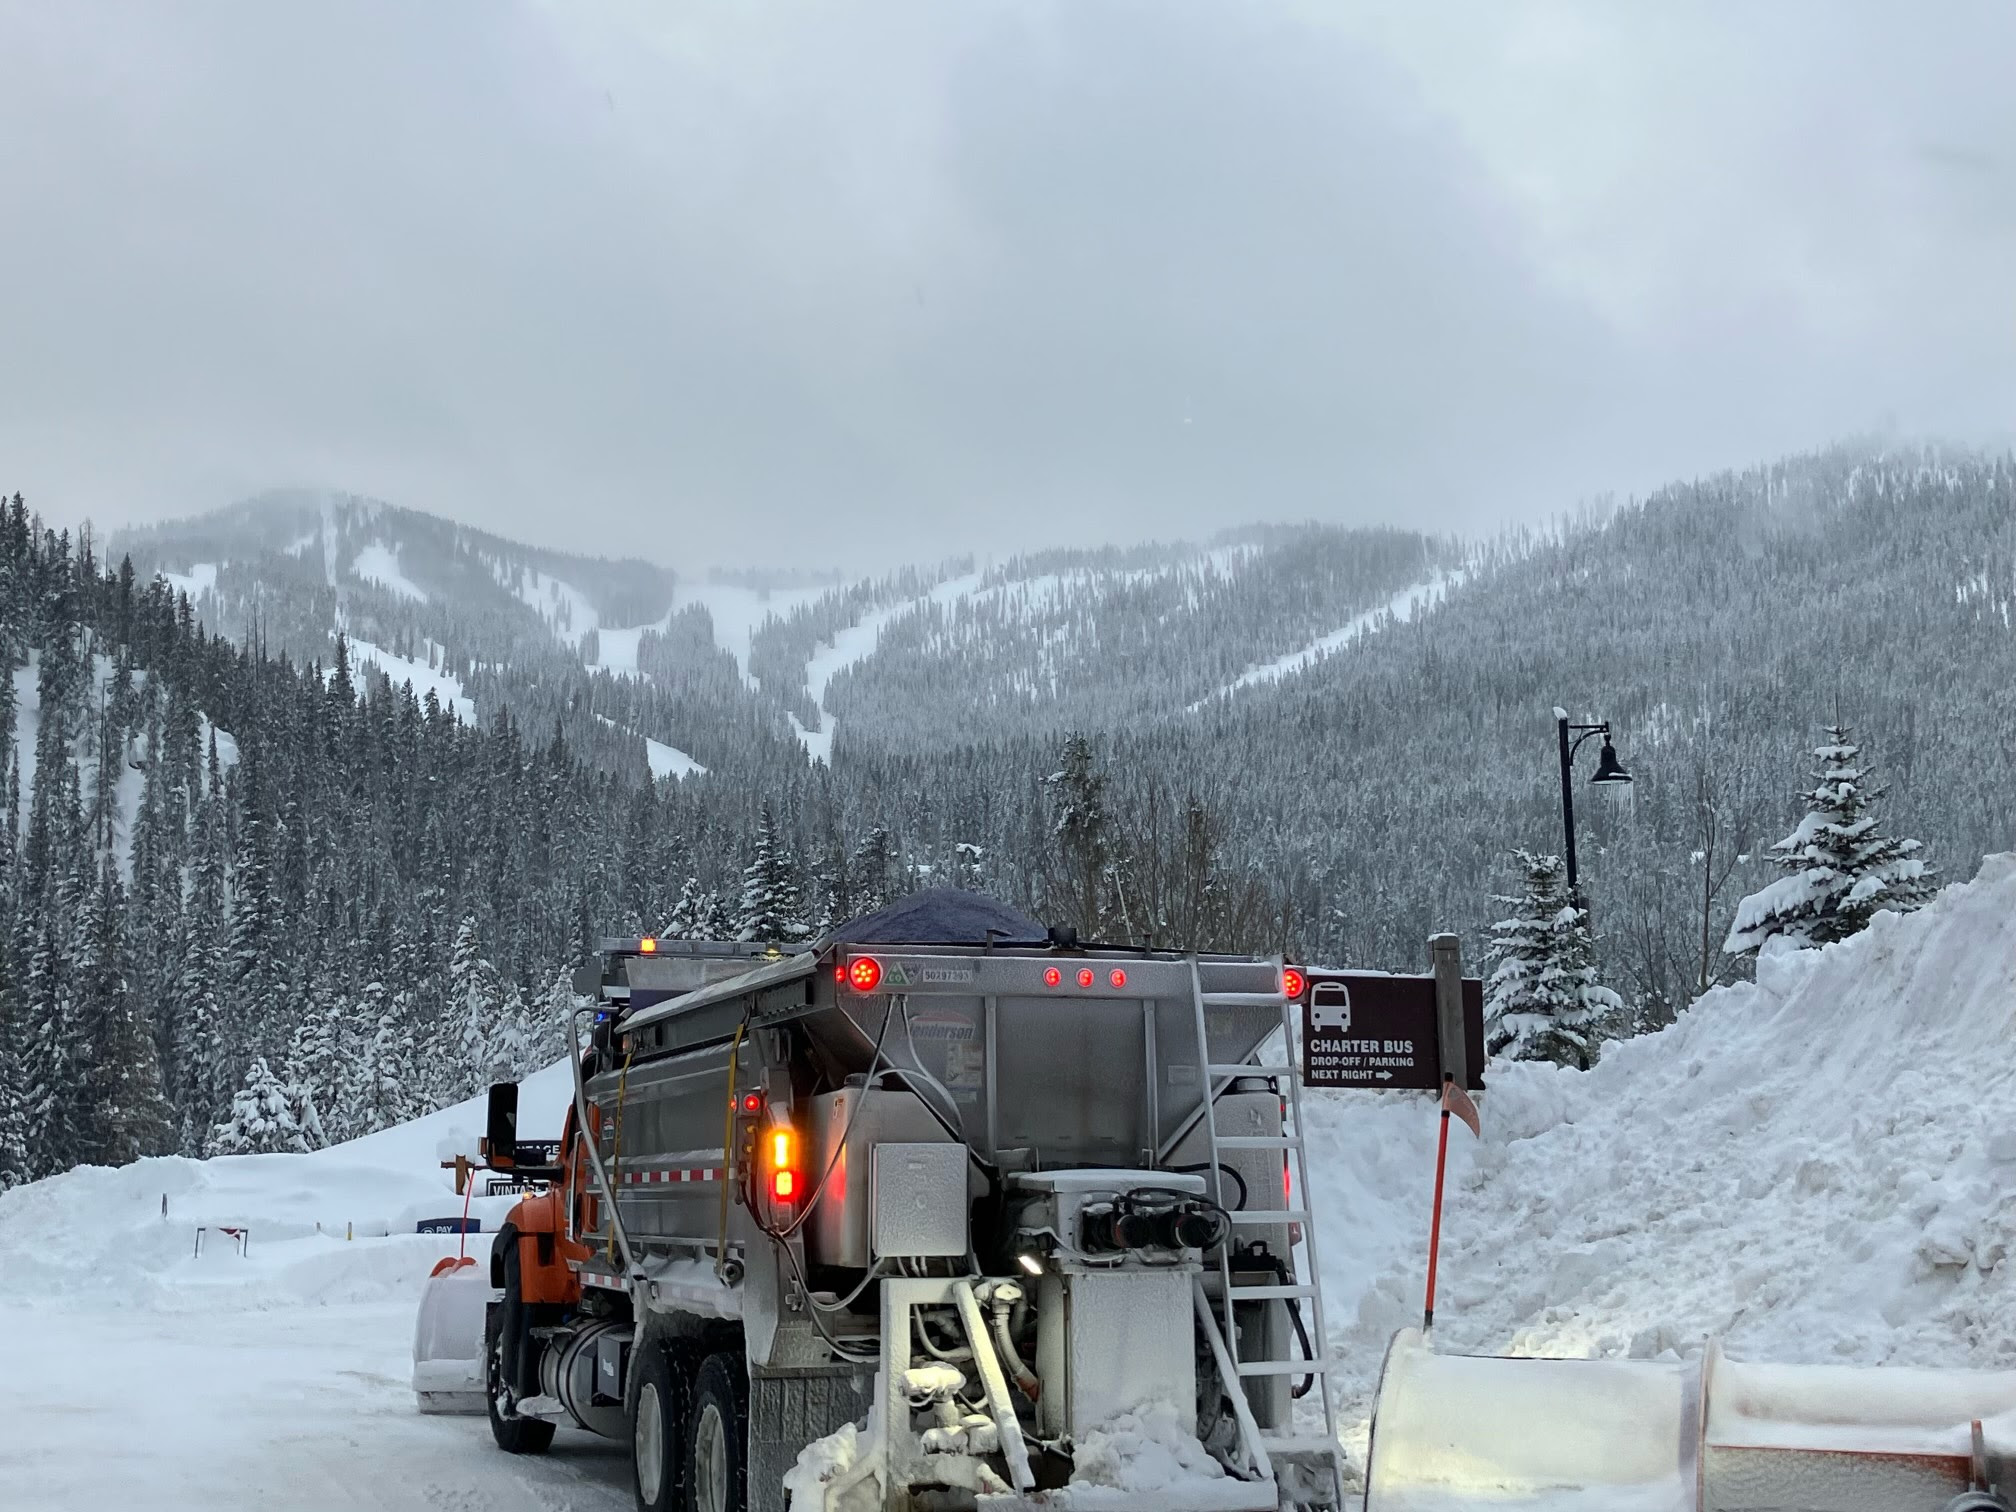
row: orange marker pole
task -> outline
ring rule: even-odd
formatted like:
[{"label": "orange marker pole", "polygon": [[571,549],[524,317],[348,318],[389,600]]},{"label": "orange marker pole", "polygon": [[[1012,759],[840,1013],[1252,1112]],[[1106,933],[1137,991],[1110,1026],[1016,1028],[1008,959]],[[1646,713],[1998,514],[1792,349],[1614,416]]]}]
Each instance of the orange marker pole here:
[{"label": "orange marker pole", "polygon": [[[1447,1150],[1449,1137],[1450,1109],[1445,1090],[1441,1112],[1434,1189],[1423,1327],[1424,1334],[1432,1331],[1436,1291]],[[1453,1079],[1445,1076],[1445,1085]]]}]

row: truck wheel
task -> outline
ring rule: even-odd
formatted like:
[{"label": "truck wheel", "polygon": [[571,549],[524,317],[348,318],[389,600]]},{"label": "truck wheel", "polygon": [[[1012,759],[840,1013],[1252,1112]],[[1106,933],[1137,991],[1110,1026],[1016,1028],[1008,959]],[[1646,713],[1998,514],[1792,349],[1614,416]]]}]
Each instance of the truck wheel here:
[{"label": "truck wheel", "polygon": [[501,1449],[511,1454],[540,1454],[550,1449],[556,1426],[550,1421],[519,1416],[509,1408],[503,1379],[501,1330],[498,1309],[492,1308],[486,1327],[485,1347],[487,1412],[494,1440]]},{"label": "truck wheel", "polygon": [[649,1340],[639,1348],[626,1390],[626,1413],[630,1430],[638,1512],[676,1512],[681,1507],[685,1458],[685,1437],[688,1430],[696,1359],[690,1343]]},{"label": "truck wheel", "polygon": [[708,1357],[700,1370],[694,1393],[686,1472],[687,1512],[746,1512],[747,1471],[746,1436],[748,1387],[746,1367],[739,1354],[720,1353]]}]

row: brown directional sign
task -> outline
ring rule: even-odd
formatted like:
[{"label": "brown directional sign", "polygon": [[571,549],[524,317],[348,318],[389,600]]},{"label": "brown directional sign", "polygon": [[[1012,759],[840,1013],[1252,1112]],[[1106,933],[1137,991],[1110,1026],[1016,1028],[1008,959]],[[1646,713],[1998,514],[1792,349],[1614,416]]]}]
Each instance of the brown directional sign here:
[{"label": "brown directional sign", "polygon": [[[1303,1072],[1305,1085],[1313,1087],[1386,1090],[1438,1090],[1443,1080],[1437,1032],[1436,986],[1434,977],[1311,971],[1303,1009]],[[1483,997],[1481,980],[1466,977],[1461,983],[1468,1089],[1481,1091],[1484,1060]]]}]

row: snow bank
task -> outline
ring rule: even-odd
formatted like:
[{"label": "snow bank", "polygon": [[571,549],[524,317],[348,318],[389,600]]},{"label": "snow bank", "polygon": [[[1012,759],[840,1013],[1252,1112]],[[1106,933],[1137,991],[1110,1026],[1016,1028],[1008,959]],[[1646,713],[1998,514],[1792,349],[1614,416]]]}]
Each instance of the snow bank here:
[{"label": "snow bank", "polygon": [[[1834,946],[1766,957],[1756,982],[1709,993],[1666,1031],[1613,1047],[1589,1074],[1530,1064],[1496,1068],[1482,1103],[1485,1139],[1453,1141],[1437,1326],[1438,1346],[1457,1351],[1598,1357],[1688,1355],[1719,1334],[1733,1358],[1801,1363],[2016,1366],[2016,1056],[2016,855],[1997,856],[1915,915],[1880,914],[1866,932]],[[1389,1336],[1419,1320],[1436,1117],[1427,1099],[1314,1092],[1306,1097],[1333,1349],[1342,1356],[1346,1446],[1361,1455],[1376,1373]]]},{"label": "snow bank", "polygon": [[[392,1129],[315,1153],[224,1157],[199,1161],[167,1156],[117,1168],[87,1167],[0,1194],[0,1296],[62,1298],[72,1303],[169,1311],[233,1310],[416,1298],[431,1267],[457,1240],[412,1232],[420,1220],[460,1216],[464,1206],[440,1160],[474,1150],[484,1122],[485,1099],[477,1098]],[[557,1136],[572,1085],[563,1062],[526,1080],[521,1091],[520,1127],[528,1138]],[[488,1233],[506,1216],[515,1199],[475,1197],[469,1207]],[[222,1226],[248,1229],[249,1242],[242,1258]],[[197,1227],[207,1228],[201,1257],[195,1255]],[[471,1252],[487,1255],[480,1238]]]}]

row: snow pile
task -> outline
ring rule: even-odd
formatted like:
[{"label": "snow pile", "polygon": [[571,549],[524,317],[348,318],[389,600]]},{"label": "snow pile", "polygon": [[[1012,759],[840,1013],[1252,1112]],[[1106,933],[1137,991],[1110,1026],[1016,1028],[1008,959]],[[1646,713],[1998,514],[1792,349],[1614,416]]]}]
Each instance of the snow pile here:
[{"label": "snow pile", "polygon": [[[199,1311],[416,1298],[432,1266],[457,1241],[413,1232],[418,1221],[462,1216],[463,1205],[441,1160],[474,1152],[485,1118],[485,1099],[477,1098],[393,1129],[314,1153],[222,1157],[200,1161],[168,1156],[118,1168],[86,1167],[0,1194],[0,1296],[60,1298],[82,1305],[136,1306],[156,1311]],[[534,1075],[522,1087],[520,1125],[528,1137],[558,1134],[572,1082],[564,1062]],[[515,1198],[476,1196],[468,1209],[488,1233],[506,1216]],[[242,1257],[224,1227],[244,1229],[249,1239]],[[473,1241],[471,1252],[487,1258],[487,1239]],[[196,1253],[197,1228],[205,1229],[201,1256]]]},{"label": "snow pile", "polygon": [[1102,1499],[1097,1494],[1101,1489],[1127,1493],[1166,1492],[1193,1482],[1226,1479],[1226,1472],[1182,1425],[1175,1407],[1159,1401],[1086,1433],[1076,1446],[1068,1503],[1076,1507],[1097,1507]]},{"label": "snow pile", "polygon": [[[792,1512],[826,1512],[827,1486],[853,1467],[865,1455],[874,1453],[874,1440],[860,1425],[849,1423],[830,1435],[814,1440],[802,1449],[792,1469],[786,1473],[783,1482],[787,1508]],[[870,1480],[863,1489],[872,1505],[879,1482]]]},{"label": "snow pile", "polygon": [[[1667,1031],[1614,1046],[1588,1074],[1531,1064],[1496,1067],[1483,1099],[1484,1141],[1452,1140],[1436,1343],[1446,1351],[1599,1357],[1687,1355],[1718,1335],[1734,1358],[1797,1363],[2016,1366],[2016,1056],[2016,855],[2002,855],[1913,915],[1879,914],[1866,932],[1824,949],[1766,955],[1754,983],[1710,992]],[[1333,1348],[1342,1357],[1346,1447],[1361,1455],[1380,1358],[1394,1330],[1419,1323],[1435,1129],[1428,1099],[1315,1092],[1306,1097]]]}]

